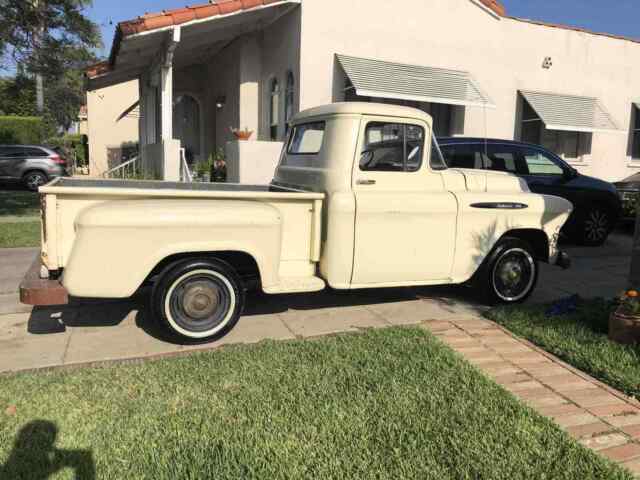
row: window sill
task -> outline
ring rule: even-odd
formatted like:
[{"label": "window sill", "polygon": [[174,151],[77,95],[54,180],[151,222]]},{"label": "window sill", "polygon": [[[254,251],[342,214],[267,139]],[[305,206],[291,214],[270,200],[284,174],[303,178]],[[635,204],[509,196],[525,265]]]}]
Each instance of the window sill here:
[{"label": "window sill", "polygon": [[640,168],[640,160],[635,160],[637,161],[632,161],[627,164],[627,167],[630,168]]}]

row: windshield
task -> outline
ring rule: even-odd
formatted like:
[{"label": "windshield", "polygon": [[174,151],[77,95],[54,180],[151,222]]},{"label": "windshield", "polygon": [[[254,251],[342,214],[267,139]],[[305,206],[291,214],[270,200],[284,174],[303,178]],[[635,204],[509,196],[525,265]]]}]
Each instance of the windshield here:
[{"label": "windshield", "polygon": [[448,169],[445,162],[440,148],[438,144],[435,135],[432,139],[432,150],[430,163],[433,170],[443,170]]}]

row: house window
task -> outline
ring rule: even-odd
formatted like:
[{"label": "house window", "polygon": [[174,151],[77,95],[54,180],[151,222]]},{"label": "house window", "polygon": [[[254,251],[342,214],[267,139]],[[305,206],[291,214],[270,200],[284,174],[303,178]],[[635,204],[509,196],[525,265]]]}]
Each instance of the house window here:
[{"label": "house window", "polygon": [[270,140],[274,141],[278,140],[279,111],[280,97],[280,93],[278,80],[274,78],[271,82],[270,87],[270,97],[269,118]]},{"label": "house window", "polygon": [[548,130],[536,112],[524,98],[522,98],[522,114],[520,139],[524,142],[542,146],[568,161],[579,161],[584,155],[588,155],[591,150],[592,134],[585,132],[566,131]]},{"label": "house window", "polygon": [[294,77],[293,72],[289,71],[287,74],[286,86],[285,95],[285,131],[287,135],[290,127],[290,121],[292,120],[294,112],[294,103],[295,81]]},{"label": "house window", "polygon": [[635,160],[640,160],[640,107],[634,106],[634,119],[632,131],[632,158]]}]

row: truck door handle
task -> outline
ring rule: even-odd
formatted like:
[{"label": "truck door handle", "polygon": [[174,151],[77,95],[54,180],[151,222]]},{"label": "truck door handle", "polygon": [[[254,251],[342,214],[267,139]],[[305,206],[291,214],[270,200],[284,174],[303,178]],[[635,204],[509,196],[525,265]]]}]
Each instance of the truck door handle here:
[{"label": "truck door handle", "polygon": [[366,179],[358,179],[356,183],[358,185],[374,185],[376,184],[376,180]]}]

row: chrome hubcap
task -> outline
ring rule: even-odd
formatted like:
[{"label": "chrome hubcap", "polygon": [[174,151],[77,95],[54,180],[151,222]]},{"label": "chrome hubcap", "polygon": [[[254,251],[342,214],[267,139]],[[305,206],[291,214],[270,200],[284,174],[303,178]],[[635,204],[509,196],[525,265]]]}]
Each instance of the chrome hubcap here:
[{"label": "chrome hubcap", "polygon": [[187,287],[183,293],[183,305],[185,313],[191,318],[200,320],[209,318],[217,308],[219,304],[219,292],[216,286],[208,282],[201,282],[195,282]]},{"label": "chrome hubcap", "polygon": [[525,250],[518,248],[513,248],[504,252],[495,264],[492,277],[493,287],[496,293],[503,301],[510,302],[518,301],[524,298],[530,291],[533,285],[535,278],[535,263],[531,255]]},{"label": "chrome hubcap", "polygon": [[608,219],[607,214],[599,210],[593,210],[589,215],[585,223],[585,231],[588,240],[594,241],[598,241],[606,237],[608,229]]}]

